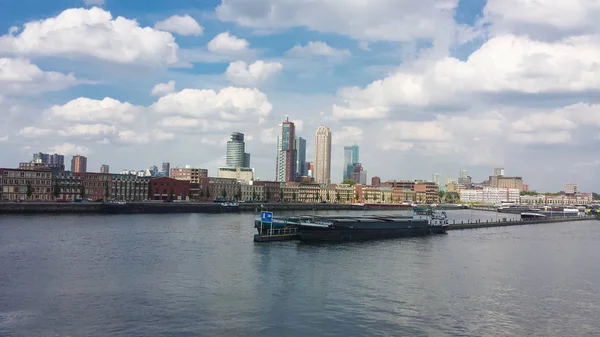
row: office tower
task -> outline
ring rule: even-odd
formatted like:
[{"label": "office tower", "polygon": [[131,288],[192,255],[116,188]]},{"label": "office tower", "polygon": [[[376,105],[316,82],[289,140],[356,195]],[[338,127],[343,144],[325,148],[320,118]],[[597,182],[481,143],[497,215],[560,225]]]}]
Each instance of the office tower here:
[{"label": "office tower", "polygon": [[497,176],[504,176],[504,168],[494,168],[494,174],[492,175]]},{"label": "office tower", "polygon": [[380,177],[376,176],[374,176],[371,181],[371,185],[376,186],[381,186],[381,181]]},{"label": "office tower", "polygon": [[307,173],[308,177],[313,178],[314,178],[314,162],[307,162]]},{"label": "office tower", "polygon": [[277,142],[277,152],[276,173],[277,175],[276,180],[280,182],[289,182],[295,180],[296,166],[296,161],[297,153],[295,147],[295,127],[294,123],[289,121],[289,117],[285,119],[287,120],[281,124]]},{"label": "office tower", "polygon": [[467,178],[468,176],[468,172],[465,170],[461,170],[459,174],[459,178]]},{"label": "office tower", "polygon": [[109,172],[109,165],[103,164],[102,164],[100,168],[100,173],[108,174]]},{"label": "office tower", "polygon": [[83,156],[79,155],[75,155],[77,156],[73,156],[71,163],[71,171],[74,173],[86,173],[87,171],[87,158]]},{"label": "office tower", "polygon": [[60,165],[64,165],[64,155],[54,154],[49,154],[38,152],[40,153],[37,153],[33,154],[33,158],[32,162],[34,163],[51,164]]},{"label": "office tower", "polygon": [[296,163],[296,176],[300,177],[307,176],[306,155],[306,139],[299,137],[295,137],[295,147],[297,156]]},{"label": "office tower", "polygon": [[323,184],[329,184],[331,181],[331,130],[325,126],[321,126],[316,130],[315,143],[315,182]]},{"label": "office tower", "polygon": [[344,166],[343,179],[351,179],[350,176],[354,168],[353,164],[359,163],[359,148],[356,144],[352,146],[344,146]]},{"label": "office tower", "polygon": [[440,182],[441,178],[439,173],[434,173],[432,177],[432,181],[439,186],[440,184]]},{"label": "office tower", "polygon": [[568,194],[573,195],[578,193],[578,185],[576,184],[566,184],[565,187],[565,193]]},{"label": "office tower", "polygon": [[235,132],[231,134],[231,139],[227,143],[226,166],[231,167],[250,167],[250,154],[245,153],[245,149],[244,134],[239,132]]},{"label": "office tower", "polygon": [[169,177],[170,175],[170,163],[168,162],[163,162],[162,165],[162,171],[166,177]]}]

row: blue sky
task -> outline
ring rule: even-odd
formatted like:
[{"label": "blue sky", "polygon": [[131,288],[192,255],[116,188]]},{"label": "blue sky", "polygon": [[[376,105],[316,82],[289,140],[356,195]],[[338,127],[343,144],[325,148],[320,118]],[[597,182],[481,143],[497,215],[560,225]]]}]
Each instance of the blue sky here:
[{"label": "blue sky", "polygon": [[224,143],[231,131],[245,132],[257,175],[263,179],[274,179],[275,161],[274,132],[286,115],[297,122],[299,133],[308,139],[308,159],[314,155],[314,132],[321,123],[330,127],[334,136],[332,180],[341,179],[342,146],[355,143],[361,145],[361,158],[369,176],[378,175],[385,179],[429,179],[437,171],[444,177],[456,177],[461,169],[469,170],[475,181],[486,179],[494,167],[506,167],[507,174],[523,176],[534,189],[559,190],[567,183],[579,183],[583,190],[600,189],[600,183],[591,172],[600,163],[588,160],[599,139],[597,66],[600,26],[587,14],[600,12],[595,0],[583,0],[571,5],[542,0],[533,3],[523,0],[428,0],[424,1],[358,0],[289,1],[277,0],[168,1],[80,0],[0,0],[0,81],[0,107],[6,121],[0,128],[0,166],[14,166],[38,151],[61,151],[68,155],[80,153],[88,155],[91,168],[107,162],[113,170],[142,168],[168,160],[177,165],[204,166],[213,172],[223,163]]}]

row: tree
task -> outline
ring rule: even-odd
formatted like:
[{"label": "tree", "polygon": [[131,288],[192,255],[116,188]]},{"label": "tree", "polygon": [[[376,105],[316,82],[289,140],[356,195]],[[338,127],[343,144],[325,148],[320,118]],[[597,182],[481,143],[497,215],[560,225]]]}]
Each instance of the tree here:
[{"label": "tree", "polygon": [[382,193],[381,197],[382,195],[382,202],[385,202],[385,194]]},{"label": "tree", "polygon": [[57,181],[55,179],[53,190],[53,195],[55,199],[58,199],[59,195],[60,197],[60,192],[61,192]]},{"label": "tree", "polygon": [[170,193],[169,198],[170,200],[174,200],[175,195],[174,190],[171,190]]},{"label": "tree", "polygon": [[340,200],[340,194],[338,190],[336,193],[336,202],[338,202],[339,204]]},{"label": "tree", "polygon": [[80,195],[81,199],[86,199],[87,197],[85,186],[82,181],[82,183],[80,191]]},{"label": "tree", "polygon": [[199,196],[202,197],[204,196],[204,193],[202,188],[200,188],[199,192]]},{"label": "tree", "polygon": [[600,194],[594,192],[593,194],[592,192],[593,200],[600,200]]},{"label": "tree", "polygon": [[210,196],[210,191],[208,187],[207,186],[206,194],[206,198],[209,199],[211,195]]},{"label": "tree", "polygon": [[296,193],[294,190],[292,193],[292,199],[295,204],[296,201]]},{"label": "tree", "polygon": [[257,197],[256,191],[253,190],[252,195],[252,201],[256,201]]},{"label": "tree", "polygon": [[26,193],[27,199],[30,199],[32,195],[33,191],[32,188],[31,183],[28,179],[26,189]]},{"label": "tree", "polygon": [[358,192],[355,192],[355,201],[358,202],[359,200],[359,196]]},{"label": "tree", "polygon": [[321,201],[321,197],[320,193],[318,194],[317,195],[317,201]]},{"label": "tree", "polygon": [[350,202],[350,194],[348,194],[350,193],[346,194],[346,201],[349,202]]},{"label": "tree", "polygon": [[241,186],[239,186],[237,192],[235,196],[236,200],[238,200],[238,201],[242,199],[242,195]]},{"label": "tree", "polygon": [[267,189],[265,189],[265,201],[269,202],[271,199],[270,191],[267,187]]},{"label": "tree", "polygon": [[357,183],[354,180],[350,179],[344,179],[342,182],[342,184],[347,184],[351,186],[355,185]]},{"label": "tree", "polygon": [[225,189],[223,189],[221,194],[223,199],[226,199],[227,197],[227,193]]},{"label": "tree", "polygon": [[110,196],[109,184],[107,181],[105,184],[105,190],[104,192],[105,200],[108,200]]},{"label": "tree", "polygon": [[439,200],[440,202],[444,202],[445,200],[445,196],[446,192],[442,190],[439,190],[438,193]]},{"label": "tree", "polygon": [[280,200],[278,201],[283,202],[285,202],[285,197],[284,190],[282,189],[280,189]]},{"label": "tree", "polygon": [[327,201],[329,202],[330,200],[330,193],[328,189],[326,196]]}]

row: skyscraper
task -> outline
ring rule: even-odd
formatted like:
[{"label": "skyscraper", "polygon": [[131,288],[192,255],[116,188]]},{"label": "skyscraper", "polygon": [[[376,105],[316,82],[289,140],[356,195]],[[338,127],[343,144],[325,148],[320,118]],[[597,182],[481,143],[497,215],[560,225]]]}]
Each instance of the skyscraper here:
[{"label": "skyscraper", "polygon": [[74,173],[86,173],[87,171],[87,158],[83,156],[77,155],[73,157],[71,163],[71,171]]},{"label": "skyscraper", "polygon": [[300,177],[309,175],[307,171],[306,154],[306,139],[299,137],[295,137],[295,147],[297,155],[296,164],[296,176]]},{"label": "skyscraper", "polygon": [[64,155],[54,154],[49,154],[38,152],[40,153],[37,153],[33,154],[33,158],[32,162],[36,163],[51,164],[64,165]]},{"label": "skyscraper", "polygon": [[359,163],[359,148],[356,144],[351,146],[344,146],[344,165],[343,180],[350,179],[350,176],[354,169],[354,164]]},{"label": "skyscraper", "polygon": [[461,170],[459,174],[459,178],[467,178],[468,176],[468,172],[465,170]]},{"label": "skyscraper", "polygon": [[432,177],[432,181],[439,186],[440,184],[440,174],[438,173],[434,173]]},{"label": "skyscraper", "polygon": [[282,182],[287,182],[294,181],[296,172],[296,168],[297,152],[295,148],[295,127],[294,123],[289,121],[289,117],[285,119],[287,120],[281,124],[277,142],[277,158],[276,167],[277,181]]},{"label": "skyscraper", "polygon": [[107,173],[105,174],[109,173],[109,165],[105,164],[102,164],[100,168],[100,173]]},{"label": "skyscraper", "polygon": [[170,173],[170,163],[168,162],[163,162],[162,165],[162,171],[166,177],[169,177]]},{"label": "skyscraper", "polygon": [[497,176],[504,176],[504,168],[494,168],[494,174],[492,175]]},{"label": "skyscraper", "polygon": [[244,133],[235,132],[231,134],[231,139],[227,143],[226,165],[229,167],[250,167],[250,154],[245,153]]},{"label": "skyscraper", "polygon": [[315,139],[315,171],[314,176],[317,183],[327,184],[331,182],[331,130],[325,126],[321,126],[317,128]]}]

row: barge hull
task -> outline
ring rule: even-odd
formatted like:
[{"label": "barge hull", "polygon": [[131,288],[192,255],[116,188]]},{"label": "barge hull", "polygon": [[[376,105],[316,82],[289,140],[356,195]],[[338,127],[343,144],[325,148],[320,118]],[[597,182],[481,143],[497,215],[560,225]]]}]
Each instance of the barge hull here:
[{"label": "barge hull", "polygon": [[382,229],[320,229],[310,230],[302,229],[299,234],[301,241],[328,242],[359,241],[392,238],[425,236],[430,234],[430,229],[427,227],[420,227],[416,228]]}]

